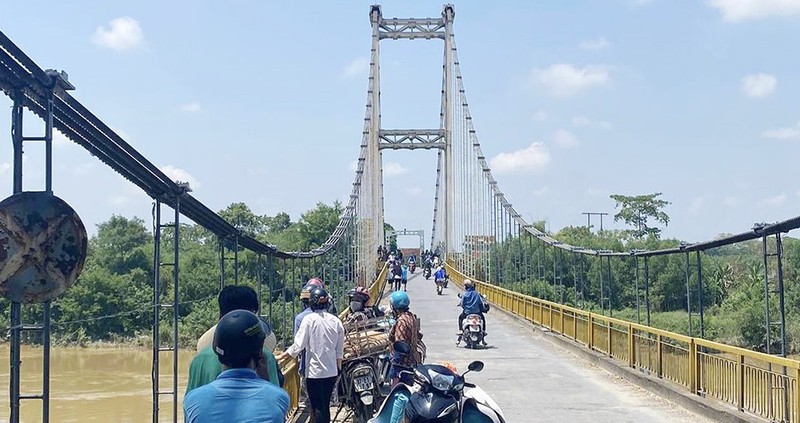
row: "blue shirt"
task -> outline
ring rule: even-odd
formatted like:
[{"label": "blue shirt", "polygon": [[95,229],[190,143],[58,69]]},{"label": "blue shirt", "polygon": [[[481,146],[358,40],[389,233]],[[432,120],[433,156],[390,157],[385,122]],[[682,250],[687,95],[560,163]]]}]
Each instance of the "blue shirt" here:
[{"label": "blue shirt", "polygon": [[213,423],[226,422],[249,423],[284,423],[289,409],[289,396],[285,391],[258,377],[254,369],[226,369],[213,382],[195,389],[187,393],[183,401],[184,418],[186,423]]},{"label": "blue shirt", "polygon": [[435,272],[434,278],[437,280],[441,279],[445,279],[446,274],[444,269],[440,269]]},{"label": "blue shirt", "polygon": [[407,280],[408,278],[408,268],[405,266],[403,266],[402,269],[402,279]]},{"label": "blue shirt", "polygon": [[477,291],[473,290],[466,290],[462,297],[461,303],[464,313],[469,314],[478,314],[482,313],[481,307],[482,303],[482,299],[480,295]]}]

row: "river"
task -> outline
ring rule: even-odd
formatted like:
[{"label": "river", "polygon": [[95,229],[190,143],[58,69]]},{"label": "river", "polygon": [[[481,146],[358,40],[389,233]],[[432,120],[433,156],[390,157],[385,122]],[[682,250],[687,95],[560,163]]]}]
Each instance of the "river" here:
[{"label": "river", "polygon": [[[152,401],[151,386],[152,352],[148,350],[127,348],[53,348],[51,352],[50,399],[50,421],[59,423],[82,422],[108,423],[112,422],[127,423],[152,422]],[[24,347],[22,351],[22,369],[21,390],[23,394],[39,394],[41,390],[42,349],[38,348]],[[0,344],[0,423],[9,422],[9,346]],[[182,421],[181,402],[185,390],[188,366],[195,351],[180,351],[179,362],[179,421]],[[20,420],[24,423],[41,423],[41,400],[22,400]],[[162,390],[171,390],[172,354],[162,353],[160,366]],[[160,421],[171,422],[171,397],[165,396],[161,402]]]}]

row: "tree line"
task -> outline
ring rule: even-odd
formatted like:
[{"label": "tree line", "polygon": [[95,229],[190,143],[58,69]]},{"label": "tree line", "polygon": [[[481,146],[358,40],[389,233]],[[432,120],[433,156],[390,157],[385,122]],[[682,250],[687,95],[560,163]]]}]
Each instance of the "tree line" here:
[{"label": "tree line", "polygon": [[[53,339],[56,344],[85,344],[98,341],[131,343],[149,345],[152,334],[154,270],[154,231],[141,219],[115,215],[97,226],[96,234],[90,238],[85,266],[76,283],[52,303],[51,316]],[[262,279],[262,314],[273,314],[272,325],[280,339],[291,332],[291,325],[283,325],[298,309],[297,295],[305,279],[325,274],[342,286],[348,276],[347,256],[334,254],[325,259],[296,262],[259,256],[243,249],[238,250],[238,266],[234,269],[235,240],[224,240],[225,280],[220,281],[221,244],[217,237],[199,225],[181,223],[179,250],[179,342],[184,345],[190,345],[219,318],[216,296],[222,282],[230,285],[238,277],[238,283],[258,288],[258,281]],[[309,251],[323,244],[336,227],[344,210],[339,201],[330,205],[322,203],[302,214],[296,222],[283,212],[271,216],[256,215],[245,203],[233,203],[219,214],[243,232],[267,244],[276,245],[281,251]],[[161,302],[172,303],[173,277],[170,266],[162,266],[160,274]],[[172,261],[173,231],[167,228],[162,231],[161,251],[163,263]],[[172,316],[169,308],[161,312],[161,337],[168,343],[172,337]],[[23,322],[42,322],[41,307],[23,306]],[[10,309],[8,300],[0,299],[0,329],[9,327]],[[35,334],[25,341],[40,342]],[[331,267],[342,270],[330,276]],[[0,337],[8,336],[7,331],[1,331]]]},{"label": "tree line", "polygon": [[[765,276],[768,276],[770,301],[767,306],[772,323],[780,319],[776,292],[777,263],[773,256],[768,258],[765,269],[762,240],[753,240],[707,250],[701,253],[702,287],[697,282],[697,260],[694,251],[689,256],[689,285],[687,289],[687,266],[685,253],[648,258],[648,280],[645,286],[643,258],[623,257],[609,259],[567,252],[541,243],[537,238],[524,231],[518,236],[510,234],[505,241],[494,245],[488,258],[493,263],[478,262],[473,272],[479,277],[513,290],[553,301],[560,302],[635,322],[646,323],[646,306],[649,299],[651,314],[651,326],[693,336],[699,336],[699,300],[701,294],[704,306],[704,336],[708,339],[765,352],[768,338],[771,352],[780,352],[780,326],[767,324],[765,316]],[[669,203],[659,198],[659,193],[640,196],[611,195],[620,209],[614,218],[628,223],[633,229],[593,231],[588,226],[568,226],[548,235],[564,243],[600,250],[622,251],[667,249],[682,245],[679,239],[662,239],[660,230],[649,222],[667,224],[670,218],[662,210]],[[798,282],[800,275],[800,240],[783,235],[783,274],[786,311],[787,350],[791,355],[800,352],[800,289]],[[775,238],[768,238],[768,252],[776,252]],[[538,222],[533,225],[545,233],[545,222]],[[691,332],[687,301],[691,307]],[[639,274],[637,290],[637,266]]]}]

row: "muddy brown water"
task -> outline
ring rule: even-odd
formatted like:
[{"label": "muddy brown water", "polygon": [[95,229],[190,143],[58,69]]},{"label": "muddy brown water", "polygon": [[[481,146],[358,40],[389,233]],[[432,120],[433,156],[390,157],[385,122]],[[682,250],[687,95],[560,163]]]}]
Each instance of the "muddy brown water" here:
[{"label": "muddy brown water", "polygon": [[[50,421],[62,423],[79,422],[103,422],[136,423],[152,421],[152,398],[151,387],[152,351],[130,348],[52,348],[51,353],[50,396]],[[41,393],[42,369],[42,352],[40,348],[22,347],[21,394],[37,394]],[[0,345],[0,423],[8,422],[10,417],[9,400],[9,345]],[[188,366],[195,351],[187,350],[179,352],[178,421],[182,421],[181,402],[185,390]],[[21,422],[26,423],[42,422],[41,400],[23,400],[21,407]],[[162,390],[172,390],[172,353],[162,353],[160,366]],[[160,402],[160,421],[172,422],[171,405],[171,397],[165,395]]]}]

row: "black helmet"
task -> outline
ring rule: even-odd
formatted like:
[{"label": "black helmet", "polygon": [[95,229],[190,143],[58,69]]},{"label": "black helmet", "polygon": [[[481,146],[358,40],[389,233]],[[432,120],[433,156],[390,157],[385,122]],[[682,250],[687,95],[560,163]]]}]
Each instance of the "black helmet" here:
[{"label": "black helmet", "polygon": [[308,305],[310,298],[311,291],[315,288],[317,288],[313,285],[306,285],[301,289],[300,294],[300,298],[302,303],[306,305]]},{"label": "black helmet", "polygon": [[327,291],[323,288],[319,288],[312,289],[309,301],[310,307],[315,310],[324,309],[326,308],[329,301],[329,297]]},{"label": "black helmet", "polygon": [[219,320],[214,334],[213,343],[214,350],[222,364],[230,366],[244,366],[249,359],[258,357],[262,349],[266,334],[262,320],[252,312],[245,310],[235,310],[228,313]]}]

